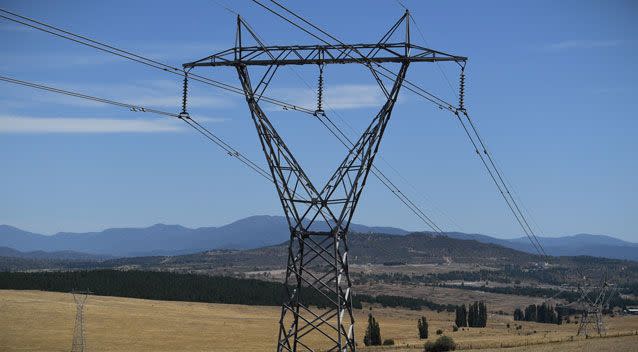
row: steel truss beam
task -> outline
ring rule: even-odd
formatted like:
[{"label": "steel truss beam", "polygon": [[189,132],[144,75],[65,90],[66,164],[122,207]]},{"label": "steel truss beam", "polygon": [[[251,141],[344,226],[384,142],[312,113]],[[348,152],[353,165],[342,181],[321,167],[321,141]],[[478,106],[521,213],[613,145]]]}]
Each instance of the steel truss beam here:
[{"label": "steel truss beam", "polygon": [[[182,66],[186,69],[202,66],[228,66],[235,67],[277,192],[289,226],[290,233],[284,290],[285,294],[280,317],[277,351],[332,351],[347,352],[356,350],[352,301],[352,287],[348,267],[348,230],[399,93],[411,62],[455,61],[464,63],[466,59],[410,44],[409,36],[409,11],[405,13],[376,44],[266,46],[246,23],[238,15],[237,24],[236,47]],[[386,97],[386,101],[325,184],[320,189],[311,181],[258,102],[281,65],[328,64],[334,63],[360,63],[369,69]],[[399,63],[400,68],[389,84],[383,82],[372,67],[371,63]],[[266,66],[265,71],[255,85],[251,81],[249,66]],[[403,22],[406,28],[405,42],[387,43]],[[253,37],[257,46],[242,46],[242,28]],[[316,114],[323,114],[320,99]],[[318,303],[322,308],[309,306]]]},{"label": "steel truss beam", "polygon": [[[375,63],[429,62],[450,61],[465,65],[466,57],[454,55],[410,43],[409,29],[410,15],[407,10],[404,15],[386,32],[379,42],[375,43],[355,44],[343,44],[268,46],[264,45],[247,23],[238,16],[237,21],[236,46],[223,51],[183,65],[184,68],[229,66],[234,67],[239,65],[254,66],[273,66],[314,64],[321,65],[330,64]],[[389,43],[388,41],[403,22],[406,27],[405,40],[401,42]],[[255,39],[258,45],[252,46],[243,46],[242,39],[242,27]]]},{"label": "steel truss beam", "polygon": [[[248,65],[260,66],[281,65],[328,64],[341,64],[367,62],[386,63],[399,63],[408,60],[414,62],[432,62],[443,61],[464,62],[466,58],[437,51],[420,46],[404,42],[381,44],[376,43],[369,44],[335,45],[305,45],[283,46],[263,46],[235,47],[193,62],[187,63],[187,67],[208,66],[235,66],[242,63]],[[404,51],[407,47],[411,53],[406,56]]]}]

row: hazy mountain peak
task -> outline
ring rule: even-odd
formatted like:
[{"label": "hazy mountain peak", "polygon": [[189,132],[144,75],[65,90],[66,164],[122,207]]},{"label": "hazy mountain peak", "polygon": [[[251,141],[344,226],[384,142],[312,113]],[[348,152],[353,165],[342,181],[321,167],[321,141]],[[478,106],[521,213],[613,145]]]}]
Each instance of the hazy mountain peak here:
[{"label": "hazy mountain peak", "polygon": [[[151,254],[160,255],[183,254],[219,249],[249,249],[281,244],[289,239],[288,225],[285,216],[256,215],[240,219],[220,227],[204,227],[193,229],[178,225],[172,225],[160,223],[145,228],[112,228],[97,232],[77,233],[60,233],[53,236],[46,236],[30,233],[8,225],[0,225],[0,245],[22,251],[74,251],[94,254],[120,256],[145,255]],[[540,241],[549,255],[583,255],[638,260],[638,244],[628,242],[605,235],[578,234],[564,237],[541,237]],[[535,254],[535,251],[526,237],[511,239],[501,239],[479,234],[469,234],[449,231],[445,236],[456,239],[468,239],[483,243],[495,244]],[[410,232],[394,227],[374,227],[357,224],[351,224],[350,232],[364,234],[370,240],[380,240],[381,233],[391,240],[395,235],[406,235]],[[432,233],[425,232],[408,237],[415,241],[425,240]],[[327,227],[326,223],[318,222],[318,227]]]}]

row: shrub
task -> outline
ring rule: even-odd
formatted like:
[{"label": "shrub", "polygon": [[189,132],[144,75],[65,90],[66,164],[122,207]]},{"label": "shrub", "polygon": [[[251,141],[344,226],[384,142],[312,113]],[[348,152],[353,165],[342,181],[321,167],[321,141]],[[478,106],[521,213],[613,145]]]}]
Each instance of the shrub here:
[{"label": "shrub", "polygon": [[436,332],[437,335],[441,335],[443,332],[443,330],[441,329],[437,329]]},{"label": "shrub", "polygon": [[394,345],[395,343],[393,339],[386,339],[383,341],[383,345],[386,346]]},{"label": "shrub", "polygon": [[451,337],[445,336],[441,336],[434,342],[429,342],[424,345],[424,352],[438,352],[453,351],[456,349],[456,345]]},{"label": "shrub", "polygon": [[458,331],[458,327],[455,325],[453,325],[452,328],[453,332],[454,332]]}]

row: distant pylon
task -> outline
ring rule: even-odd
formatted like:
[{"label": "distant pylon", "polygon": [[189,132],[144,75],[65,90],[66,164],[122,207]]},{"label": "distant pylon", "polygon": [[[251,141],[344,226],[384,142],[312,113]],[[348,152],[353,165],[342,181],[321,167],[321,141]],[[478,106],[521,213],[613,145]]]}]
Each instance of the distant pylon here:
[{"label": "distant pylon", "polygon": [[596,310],[592,310],[583,312],[577,335],[583,335],[588,336],[590,335],[589,328],[590,324],[594,326],[594,330],[598,335],[602,335],[606,331],[603,320],[601,311]]},{"label": "distant pylon", "polygon": [[85,341],[84,318],[83,312],[85,303],[88,295],[92,293],[89,291],[75,291],[75,290],[71,292],[73,296],[74,300],[76,304],[76,315],[73,338],[72,347],[71,352],[84,352],[86,346]]},{"label": "distant pylon", "polygon": [[[583,307],[580,324],[578,330],[577,335],[590,335],[590,326],[593,326],[593,331],[599,335],[606,333],[606,329],[603,317],[603,309],[609,309],[609,302],[615,291],[613,286],[606,281],[604,281],[599,287],[581,288],[582,292],[581,297],[578,301]],[[596,294],[596,290],[600,290]]]}]

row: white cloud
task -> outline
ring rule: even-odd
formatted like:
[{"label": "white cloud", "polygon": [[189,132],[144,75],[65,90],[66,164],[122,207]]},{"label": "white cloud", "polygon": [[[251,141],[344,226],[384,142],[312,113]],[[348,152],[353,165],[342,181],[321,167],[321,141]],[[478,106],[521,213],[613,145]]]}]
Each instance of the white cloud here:
[{"label": "white cloud", "polygon": [[567,40],[548,45],[544,48],[550,50],[558,50],[581,49],[590,49],[603,48],[614,47],[618,46],[623,42],[620,40]]},{"label": "white cloud", "polygon": [[[42,84],[63,89],[149,108],[159,108],[177,112],[181,109],[182,98],[181,93],[181,82],[165,80],[154,80],[128,84],[64,84],[52,82],[46,82]],[[33,91],[27,96],[20,94],[16,90],[15,99],[3,99],[11,102],[11,106],[18,107],[31,106],[35,103],[56,104],[80,107],[102,107],[108,105],[101,103],[63,95],[52,94],[47,92]],[[190,94],[188,98],[188,107],[193,108],[226,108],[234,105],[235,100],[226,94],[199,88],[207,94]],[[0,86],[0,92],[7,93],[15,89],[24,89],[11,86]]]},{"label": "white cloud", "polygon": [[98,118],[73,118],[59,117],[51,118],[16,116],[0,116],[0,133],[97,133],[149,133],[176,132],[184,130],[177,120],[157,120]]},{"label": "white cloud", "polygon": [[[324,105],[329,108],[337,110],[347,109],[368,108],[380,108],[385,101],[383,94],[377,85],[339,85],[335,86],[329,86],[324,89]],[[315,108],[317,103],[316,90],[310,89],[287,88],[285,89],[274,89],[269,96],[283,100],[293,104],[311,109]]]},{"label": "white cloud", "polygon": [[[79,66],[97,66],[127,64],[135,64],[133,61],[108,53],[97,50],[87,51],[85,47],[80,46],[60,52],[40,52],[36,49],[27,52],[11,53],[4,53],[0,59],[2,63],[9,65],[36,65],[41,68],[48,68],[63,69],[70,68],[75,69]],[[197,60],[220,51],[217,47],[209,44],[199,43],[168,43],[162,43],[122,46],[116,43],[115,46],[147,58],[180,68],[182,63]],[[23,32],[20,26],[8,25],[4,27],[0,27],[0,31],[9,32]],[[31,31],[28,27],[25,31]],[[46,56],[46,60],[41,59]]]}]

